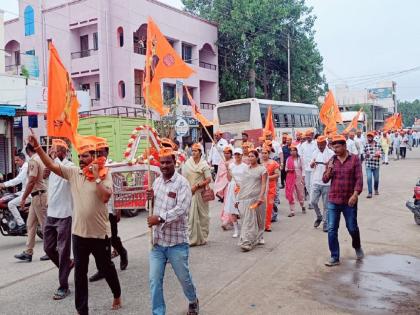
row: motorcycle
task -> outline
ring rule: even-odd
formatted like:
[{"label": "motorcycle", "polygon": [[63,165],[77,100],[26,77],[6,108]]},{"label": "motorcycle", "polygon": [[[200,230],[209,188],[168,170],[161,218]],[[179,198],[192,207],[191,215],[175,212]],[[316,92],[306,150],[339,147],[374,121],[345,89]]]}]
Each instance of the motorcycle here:
[{"label": "motorcycle", "polygon": [[420,179],[419,179],[414,189],[413,201],[407,201],[406,204],[407,208],[414,214],[414,219],[417,224],[420,225]]},{"label": "motorcycle", "polygon": [[[12,200],[18,196],[12,193],[5,192],[1,195],[0,200],[0,233],[4,236],[26,236],[27,234],[26,228],[23,232],[18,234],[10,232],[16,227],[17,224],[12,214],[8,208],[8,203]],[[18,209],[26,225],[29,209],[30,203],[27,202],[24,209],[20,209],[20,206]],[[42,240],[43,238],[42,228],[38,225],[36,233]]]}]

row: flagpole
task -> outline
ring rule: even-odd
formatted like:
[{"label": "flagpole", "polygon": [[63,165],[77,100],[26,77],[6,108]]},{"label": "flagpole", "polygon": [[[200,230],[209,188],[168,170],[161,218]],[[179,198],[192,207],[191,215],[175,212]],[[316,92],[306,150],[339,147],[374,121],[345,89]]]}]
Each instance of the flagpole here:
[{"label": "flagpole", "polygon": [[[145,102],[146,108],[146,125],[148,129],[147,132],[147,143],[146,147],[147,157],[147,177],[148,181],[147,185],[147,189],[150,190],[151,184],[151,180],[150,157],[149,159],[150,151],[150,129],[149,122],[150,124],[149,113],[149,105],[150,83],[151,79],[150,75],[150,56],[146,53],[146,96]],[[149,237],[150,251],[153,247],[153,229],[151,226],[149,229]],[[149,199],[147,199],[147,208],[149,217],[153,215],[153,202],[151,205]],[[150,49],[147,46],[146,44],[146,49]],[[149,71],[149,75],[147,75],[147,71]]]}]

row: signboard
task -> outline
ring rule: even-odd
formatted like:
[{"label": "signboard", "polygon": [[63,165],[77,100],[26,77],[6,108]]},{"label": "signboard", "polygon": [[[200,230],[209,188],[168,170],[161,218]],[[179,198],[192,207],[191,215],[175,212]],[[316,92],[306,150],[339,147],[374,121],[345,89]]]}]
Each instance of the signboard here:
[{"label": "signboard", "polygon": [[392,98],[393,91],[392,87],[388,87],[384,88],[376,88],[368,89],[368,99],[381,99]]},{"label": "signboard", "polygon": [[39,76],[39,61],[38,56],[27,54],[22,54],[21,57],[22,61],[22,65],[27,69],[30,77],[33,78],[38,78]]},{"label": "signboard", "polygon": [[178,136],[185,136],[187,135],[189,131],[189,127],[188,122],[181,118],[177,120],[175,126],[175,130]]},{"label": "signboard", "polygon": [[[26,86],[26,108],[27,112],[38,113],[47,113],[48,93],[48,88],[40,86]],[[76,91],[77,98],[80,104],[79,110],[77,111],[82,112],[89,111],[91,106],[91,101],[89,91]]]}]

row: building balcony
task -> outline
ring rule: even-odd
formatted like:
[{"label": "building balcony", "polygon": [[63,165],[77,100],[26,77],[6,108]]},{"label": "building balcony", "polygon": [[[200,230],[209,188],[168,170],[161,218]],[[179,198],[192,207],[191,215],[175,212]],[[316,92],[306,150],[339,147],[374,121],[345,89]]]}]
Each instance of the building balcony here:
[{"label": "building balcony", "polygon": [[213,64],[202,61],[199,61],[199,66],[202,68],[212,70],[217,70],[217,66]]},{"label": "building balcony", "polygon": [[205,103],[201,103],[200,106],[201,109],[208,110],[213,110],[216,105],[217,104]]},{"label": "building balcony", "polygon": [[133,48],[134,53],[144,55],[146,55],[146,47],[145,47],[142,45],[138,43],[134,43]]},{"label": "building balcony", "polygon": [[99,69],[98,50],[92,49],[81,51],[71,53],[71,73],[72,77],[77,77],[97,74],[99,73]]},{"label": "building balcony", "polygon": [[17,65],[11,64],[13,65],[6,65],[5,68],[5,73],[11,75],[20,75],[21,73],[22,66],[21,65]]}]

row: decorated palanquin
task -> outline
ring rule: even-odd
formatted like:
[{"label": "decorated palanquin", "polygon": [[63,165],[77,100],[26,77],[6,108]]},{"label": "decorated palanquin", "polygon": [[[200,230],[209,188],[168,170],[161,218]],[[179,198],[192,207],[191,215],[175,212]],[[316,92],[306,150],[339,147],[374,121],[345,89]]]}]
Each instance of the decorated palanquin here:
[{"label": "decorated palanquin", "polygon": [[[107,164],[111,172],[113,183],[113,195],[114,209],[129,210],[136,210],[145,209],[147,201],[146,194],[149,179],[148,172],[150,168],[150,187],[157,176],[158,177],[160,174],[158,154],[161,144],[160,139],[156,130],[148,126],[138,126],[132,132],[128,142],[127,147],[124,153],[124,162],[112,163]],[[145,139],[150,141],[143,152],[136,156],[141,140],[144,144]]]}]

